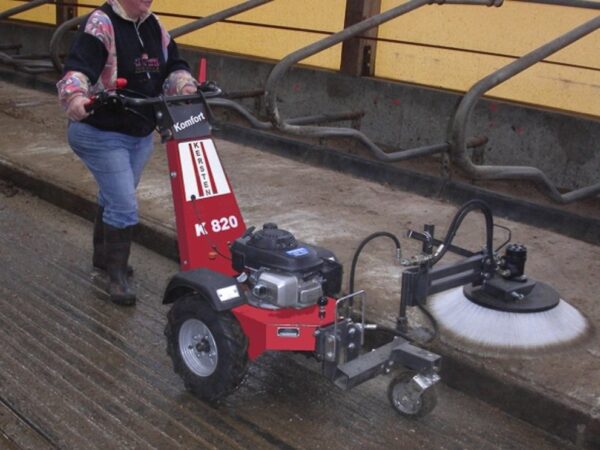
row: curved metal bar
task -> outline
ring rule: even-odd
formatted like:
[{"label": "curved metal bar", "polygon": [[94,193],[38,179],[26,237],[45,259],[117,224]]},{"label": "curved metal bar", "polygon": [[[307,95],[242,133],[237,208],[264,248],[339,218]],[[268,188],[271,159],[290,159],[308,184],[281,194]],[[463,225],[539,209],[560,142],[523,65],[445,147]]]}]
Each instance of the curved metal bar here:
[{"label": "curved metal bar", "polygon": [[172,38],[176,38],[180,36],[197,30],[243,12],[273,1],[274,0],[250,0],[229,8],[210,15],[174,29],[169,32]]},{"label": "curved metal bar", "polygon": [[63,70],[63,65],[59,53],[59,45],[67,32],[73,28],[78,27],[87,20],[89,14],[86,15],[75,17],[64,22],[56,28],[51,38],[49,46],[50,58],[55,69],[61,74]]},{"label": "curved metal bar", "polygon": [[228,99],[222,98],[210,98],[212,99],[207,99],[207,103],[212,107],[216,106],[234,110],[236,112],[248,121],[251,125],[254,128],[262,130],[268,130],[273,128],[273,126],[270,122],[260,121],[242,106],[236,102]]},{"label": "curved metal bar", "polygon": [[473,164],[466,151],[466,130],[468,120],[476,103],[484,93],[561,49],[600,28],[600,15],[544,45],[523,56],[479,81],[466,93],[458,107],[453,120],[449,135],[451,161],[456,164],[470,176],[477,179],[497,180],[502,179],[523,179],[535,181],[541,183],[552,200],[565,204],[600,193],[600,182],[588,187],[575,190],[563,195],[558,190],[545,174],[537,168],[522,166],[478,166]]},{"label": "curved metal bar", "polygon": [[386,153],[362,132],[349,128],[308,126],[294,125],[282,118],[277,105],[277,85],[279,81],[292,65],[306,58],[362,33],[381,24],[431,3],[473,4],[491,6],[498,6],[502,5],[502,0],[441,0],[437,1],[423,0],[411,0],[401,5],[379,14],[366,19],[341,31],[294,52],[282,59],[272,70],[265,85],[265,98],[267,111],[270,120],[277,129],[292,134],[313,137],[343,137],[355,139],[360,142],[373,153],[376,158],[385,161],[400,161],[423,156],[427,156],[447,151],[449,147],[448,143],[444,143]]},{"label": "curved metal bar", "polygon": [[0,52],[0,63],[13,66],[17,69],[30,74],[38,74],[53,71],[53,69],[49,62],[40,58],[22,57],[17,57],[13,55],[9,55],[3,52]]},{"label": "curved metal bar", "polygon": [[24,12],[28,10],[47,3],[54,3],[54,0],[33,0],[26,3],[16,7],[8,9],[0,14],[0,20],[2,20],[17,14]]},{"label": "curved metal bar", "polygon": [[[272,123],[259,120],[240,104],[234,101],[220,97],[207,99],[207,103],[212,107],[221,107],[233,110],[247,120],[253,128],[264,130],[270,130],[274,128]],[[319,123],[341,121],[352,120],[364,117],[364,111],[357,112],[348,112],[336,114],[324,114],[300,117],[290,119],[290,122],[296,124],[302,124]]]}]

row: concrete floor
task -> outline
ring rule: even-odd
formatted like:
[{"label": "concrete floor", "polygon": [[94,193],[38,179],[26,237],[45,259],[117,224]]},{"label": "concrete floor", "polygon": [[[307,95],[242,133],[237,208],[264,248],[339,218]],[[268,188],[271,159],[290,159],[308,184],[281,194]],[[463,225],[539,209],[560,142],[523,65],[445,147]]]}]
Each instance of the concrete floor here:
[{"label": "concrete floor", "polygon": [[135,244],[131,261],[137,271],[133,279],[139,296],[135,308],[121,308],[110,303],[103,288],[103,277],[90,270],[90,223],[0,181],[0,365],[0,448],[7,449],[122,449],[129,448],[158,449],[271,449],[345,449],[522,448],[569,449],[575,446],[443,384],[438,387],[438,406],[429,416],[417,421],[399,417],[387,402],[386,389],[391,376],[382,376],[345,393],[320,375],[318,363],[299,354],[267,353],[250,365],[247,379],[240,389],[216,406],[205,403],[188,394],[165,352],[164,324],[168,306],[161,305],[161,296],[169,276],[179,270],[175,262]]}]

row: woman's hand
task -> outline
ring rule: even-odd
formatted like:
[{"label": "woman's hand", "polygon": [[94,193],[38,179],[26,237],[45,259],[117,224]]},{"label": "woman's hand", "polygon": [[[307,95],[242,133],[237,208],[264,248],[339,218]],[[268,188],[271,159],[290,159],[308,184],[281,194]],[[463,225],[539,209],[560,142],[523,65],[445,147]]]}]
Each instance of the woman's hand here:
[{"label": "woman's hand", "polygon": [[189,95],[196,94],[197,92],[197,88],[195,85],[191,84],[186,84],[182,89],[181,93],[183,94],[181,95]]},{"label": "woman's hand", "polygon": [[85,109],[85,105],[89,104],[91,101],[90,99],[82,95],[77,95],[69,101],[68,106],[66,112],[69,119],[73,121],[80,121],[84,119],[90,115]]}]

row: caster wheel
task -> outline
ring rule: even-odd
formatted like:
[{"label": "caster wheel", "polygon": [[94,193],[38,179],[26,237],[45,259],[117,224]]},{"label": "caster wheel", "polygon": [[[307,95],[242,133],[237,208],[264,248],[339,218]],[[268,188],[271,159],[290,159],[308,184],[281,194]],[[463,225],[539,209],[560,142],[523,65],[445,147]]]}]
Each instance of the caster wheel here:
[{"label": "caster wheel", "polygon": [[248,360],[247,353],[247,339],[236,319],[230,311],[217,312],[198,295],[187,295],[177,300],[169,311],[165,334],[167,341],[167,352],[171,358],[175,372],[182,378],[187,389],[200,398],[209,401],[217,401],[235,391],[241,384],[245,378]]},{"label": "caster wheel", "polygon": [[388,397],[396,412],[404,417],[411,418],[420,418],[425,416],[431,412],[437,404],[437,394],[435,386],[430,387],[421,392],[419,390],[412,380],[416,373],[414,372],[402,372],[391,381],[388,388]]}]

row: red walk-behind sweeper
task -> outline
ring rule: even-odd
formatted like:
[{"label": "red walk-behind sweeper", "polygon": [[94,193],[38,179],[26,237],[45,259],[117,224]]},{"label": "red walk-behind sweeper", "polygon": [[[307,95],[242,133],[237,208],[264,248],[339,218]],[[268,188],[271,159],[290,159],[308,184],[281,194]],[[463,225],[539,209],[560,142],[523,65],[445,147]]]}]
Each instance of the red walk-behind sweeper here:
[{"label": "red walk-behind sweeper", "polygon": [[400,414],[411,417],[420,417],[430,412],[436,405],[435,385],[439,380],[440,356],[414,345],[409,339],[390,335],[389,342],[365,352],[365,333],[376,326],[364,323],[365,293],[360,291],[341,296],[342,266],[330,250],[301,242],[291,233],[267,222],[258,230],[246,227],[211,135],[211,112],[205,98],[219,95],[221,90],[212,83],[203,83],[198,95],[148,98],[136,98],[123,89],[96,95],[88,108],[90,112],[107,104],[120,103],[122,107],[152,105],[156,114],[158,129],[166,145],[176,221],[181,272],[172,277],[165,291],[163,303],[172,305],[165,330],[168,352],[187,389],[205,401],[216,401],[234,392],[245,378],[248,363],[268,351],[306,352],[322,364],[322,373],[341,389],[347,390],[378,375],[402,368],[402,373],[391,382],[389,392],[391,403]]},{"label": "red walk-behind sweeper", "polygon": [[[410,231],[409,236],[423,242],[423,253],[408,260],[400,258],[400,242],[392,233],[375,232],[360,243],[352,261],[348,295],[341,295],[342,266],[330,250],[302,242],[273,223],[265,223],[260,230],[246,226],[211,136],[211,114],[206,99],[221,93],[213,83],[204,83],[197,95],[178,97],[136,98],[126,96],[124,91],[102,93],[94,98],[91,109],[118,102],[125,108],[132,105],[153,105],[159,131],[166,145],[175,212],[181,271],[169,281],[162,302],[172,305],[165,330],[168,352],[187,389],[204,400],[216,401],[234,392],[245,378],[248,363],[268,351],[304,352],[320,362],[323,375],[344,391],[376,376],[397,370],[401,372],[391,382],[387,394],[396,411],[406,417],[421,417],[436,407],[435,385],[439,380],[440,356],[414,344],[432,336],[407,324],[406,307],[417,306],[432,321],[435,333],[438,325],[468,344],[516,352],[563,345],[583,337],[589,328],[581,314],[560,299],[555,290],[524,275],[525,246],[510,244],[501,258],[493,247],[493,220],[488,205],[475,199],[460,207],[443,242],[434,238],[433,225],[426,225],[423,232]],[[390,330],[365,322],[365,292],[354,288],[354,274],[358,257],[365,244],[381,236],[394,241],[399,262],[408,268],[402,273],[402,291],[396,329]],[[462,221],[473,210],[483,214],[486,225],[486,248],[473,253],[451,243]],[[462,261],[440,267],[436,265],[448,250],[465,257]],[[543,340],[524,339],[544,326],[552,330]],[[472,332],[485,312],[486,330]],[[423,307],[431,295],[432,313]],[[464,314],[475,307],[477,315]],[[495,321],[503,325],[494,332]],[[370,338],[377,330],[379,338]],[[378,342],[374,347],[365,342]],[[493,338],[485,342],[481,336]]]}]

